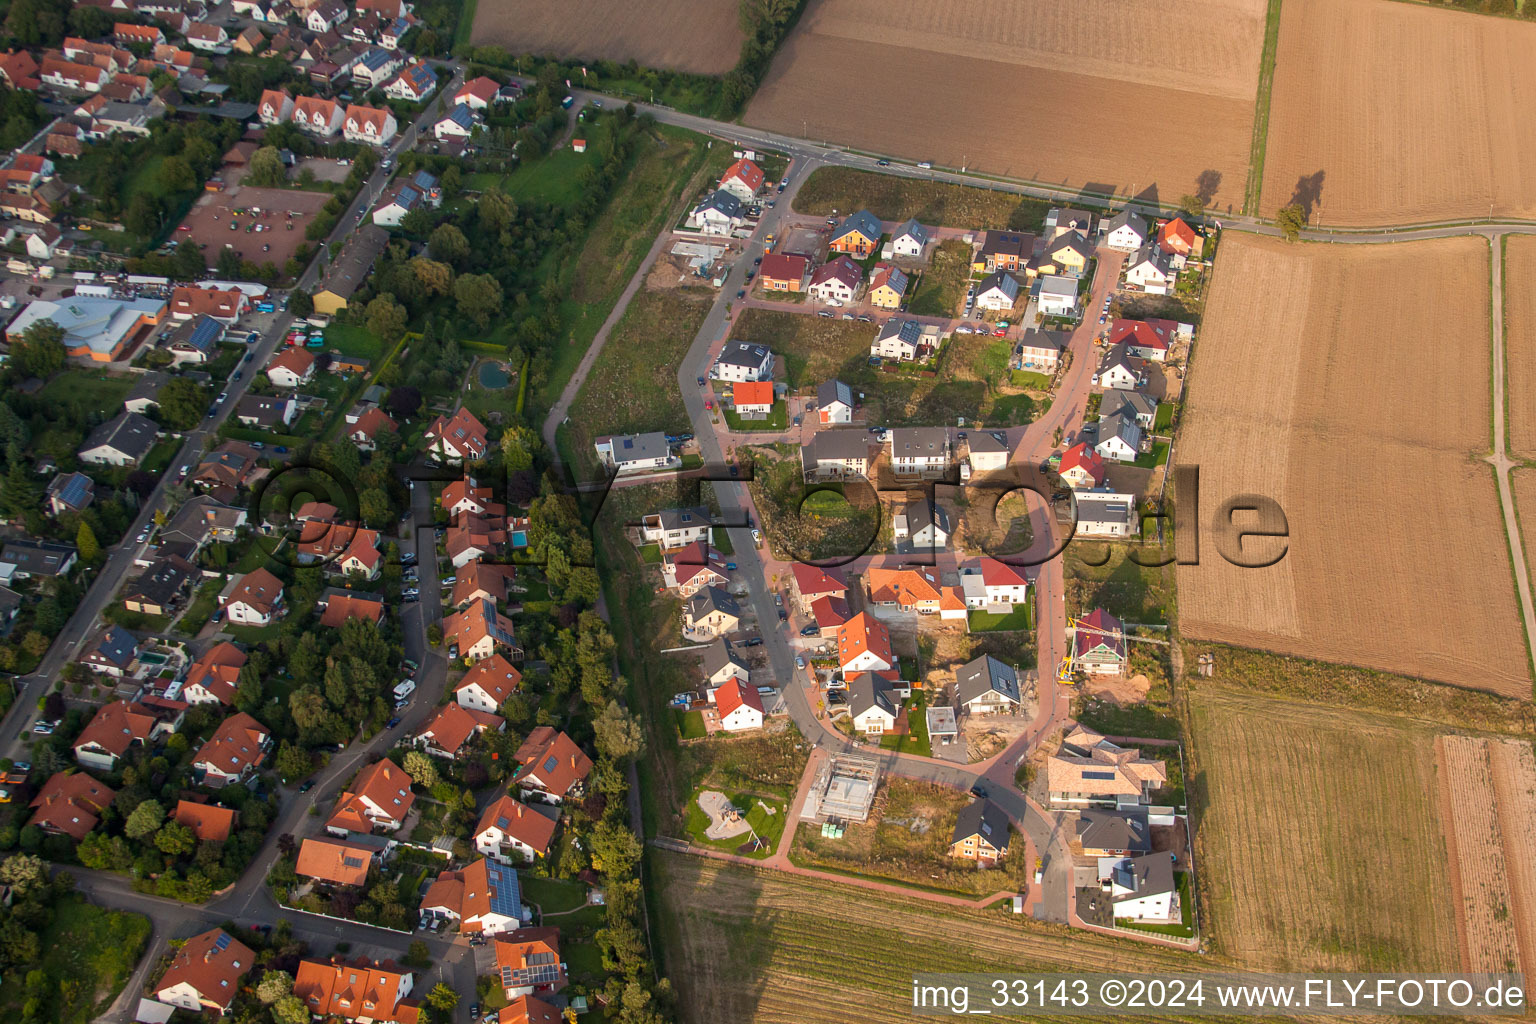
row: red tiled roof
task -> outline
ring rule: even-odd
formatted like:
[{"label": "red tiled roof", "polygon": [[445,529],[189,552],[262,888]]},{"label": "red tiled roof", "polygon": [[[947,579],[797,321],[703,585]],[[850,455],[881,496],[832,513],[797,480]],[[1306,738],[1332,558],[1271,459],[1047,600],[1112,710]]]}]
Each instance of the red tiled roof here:
[{"label": "red tiled roof", "polygon": [[208,766],[226,775],[237,776],[248,768],[258,767],[265,759],[264,745],[270,738],[270,731],[247,713],[238,712],[224,720],[196,754],[193,764]]},{"label": "red tiled roof", "polygon": [[199,803],[180,799],[173,814],[173,820],[189,827],[199,841],[223,842],[230,836],[238,813],[233,809],[214,804]]},{"label": "red tiled roof", "polygon": [[1197,240],[1197,235],[1193,228],[1181,218],[1177,217],[1166,222],[1159,231],[1158,240],[1160,247],[1166,252],[1189,253]]},{"label": "red tiled roof", "polygon": [[509,795],[503,795],[488,805],[478,822],[474,834],[476,838],[493,828],[533,849],[541,855],[546,852],[555,832],[556,824],[554,820],[523,804]]},{"label": "red tiled roof", "polygon": [[481,594],[499,602],[507,598],[507,582],[515,576],[515,567],[511,565],[491,563],[485,563],[477,558],[467,562],[457,572],[451,599],[452,606],[459,607]]},{"label": "red tiled roof", "polygon": [[1111,324],[1110,336],[1105,344],[1110,347],[1125,340],[1129,345],[1140,348],[1166,351],[1171,343],[1173,323],[1165,320],[1145,321],[1118,319]]},{"label": "red tiled roof", "polygon": [[487,449],[487,428],[466,408],[461,406],[450,417],[438,416],[429,427],[426,433],[427,439],[439,439],[460,453],[475,458],[483,457]]},{"label": "red tiled roof", "polygon": [[840,595],[846,592],[847,584],[836,572],[799,562],[794,562],[791,567],[797,590],[804,598],[811,599],[823,595]]},{"label": "red tiled roof", "polygon": [[803,280],[809,260],[803,256],[774,253],[764,256],[760,269],[760,277],[764,280],[774,280],[798,282]]},{"label": "red tiled roof", "polygon": [[354,961],[338,960],[327,962],[306,959],[301,961],[295,975],[293,993],[304,1001],[312,1016],[348,1019],[367,1018],[381,1024],[411,1024],[418,1019],[419,1008],[414,1001],[401,999],[400,989],[409,972],[400,971],[392,961],[372,961],[362,956]]},{"label": "red tiled roof", "polygon": [[454,103],[462,102],[466,97],[472,96],[488,104],[495,100],[499,92],[500,86],[493,80],[487,77],[480,76],[465,83],[454,96]]},{"label": "red tiled roof", "polygon": [[372,848],[343,840],[327,837],[304,838],[298,853],[295,870],[300,876],[320,879],[334,884],[358,886],[365,883],[373,854]]},{"label": "red tiled roof", "polygon": [[243,602],[264,615],[271,615],[280,599],[283,591],[281,581],[264,568],[259,568],[245,575],[229,595],[225,605],[232,605],[238,602]]},{"label": "red tiled roof", "polygon": [[315,362],[315,356],[304,348],[294,347],[288,347],[271,360],[268,366],[269,376],[271,370],[281,368],[289,370],[298,377],[302,378],[311,372]]},{"label": "red tiled roof", "polygon": [[1027,584],[1027,579],[1021,570],[997,559],[984,557],[980,562],[980,567],[984,585],[989,586],[1015,586]]},{"label": "red tiled roof", "polygon": [[750,707],[762,714],[764,709],[761,699],[755,688],[741,683],[739,679],[733,677],[715,691],[715,699],[718,711],[722,719],[744,705]]},{"label": "red tiled roof", "polygon": [[65,834],[79,842],[98,824],[99,815],[115,798],[116,792],[83,772],[59,772],[49,778],[29,806],[36,812],[28,822],[48,830]]},{"label": "red tiled roof", "polygon": [[888,629],[885,625],[866,612],[856,616],[839,628],[837,638],[840,665],[846,665],[867,650],[891,666],[897,662],[892,652]]},{"label": "red tiled roof", "polygon": [[75,741],[75,749],[91,744],[118,756],[126,752],[133,742],[146,742],[158,720],[140,704],[119,700],[102,706]]},{"label": "red tiled roof", "polygon": [[184,984],[196,992],[202,1001],[216,1005],[227,1012],[239,989],[239,982],[250,970],[256,960],[254,951],[219,927],[187,939],[182,947],[174,952],[170,964],[158,983],[157,994]]},{"label": "red tiled roof", "polygon": [[811,612],[819,628],[823,630],[843,625],[849,619],[849,607],[843,596],[822,596],[811,602]]},{"label": "red tiled roof", "polygon": [[205,315],[224,318],[236,317],[250,302],[243,291],[237,288],[223,289],[183,286],[174,289],[172,294],[171,309],[173,313],[188,316]]},{"label": "red tiled roof", "polygon": [[555,1007],[531,995],[523,995],[513,1000],[498,1011],[497,1024],[561,1024],[564,1019]]},{"label": "red tiled roof", "polygon": [[743,158],[738,160],[727,169],[720,179],[722,185],[734,178],[739,178],[743,184],[755,193],[762,185],[764,181],[764,172],[753,161]]},{"label": "red tiled roof", "polygon": [[513,756],[526,770],[517,777],[535,776],[547,792],[563,796],[578,782],[586,778],[592,767],[592,762],[566,734],[549,726],[540,726],[535,728]]},{"label": "red tiled roof", "polygon": [[519,671],[500,654],[494,654],[475,663],[455,687],[455,694],[471,686],[478,686],[486,692],[499,707],[519,687],[522,678]]},{"label": "red tiled roof", "polygon": [[384,606],[381,600],[363,595],[343,594],[330,594],[321,618],[321,624],[329,628],[340,628],[350,619],[362,619],[377,624],[382,620],[384,613]]},{"label": "red tiled roof", "polygon": [[1096,486],[1103,483],[1105,476],[1104,462],[1101,456],[1085,442],[1079,442],[1063,454],[1058,471],[1063,476],[1071,469],[1080,468],[1088,473]]},{"label": "red tiled roof", "polygon": [[736,407],[747,406],[764,406],[771,407],[774,403],[774,384],[770,381],[755,381],[751,382],[735,382],[732,386],[732,397],[733,403]]},{"label": "red tiled roof", "polygon": [[451,702],[442,706],[434,717],[417,733],[424,738],[430,734],[433,746],[450,754],[456,754],[476,732],[484,729],[499,730],[504,724],[504,720],[498,716],[487,712],[466,708],[457,703]]},{"label": "red tiled roof", "polygon": [[363,413],[349,431],[349,436],[355,439],[374,441],[382,431],[394,432],[399,429],[394,420],[377,407],[371,407]]}]

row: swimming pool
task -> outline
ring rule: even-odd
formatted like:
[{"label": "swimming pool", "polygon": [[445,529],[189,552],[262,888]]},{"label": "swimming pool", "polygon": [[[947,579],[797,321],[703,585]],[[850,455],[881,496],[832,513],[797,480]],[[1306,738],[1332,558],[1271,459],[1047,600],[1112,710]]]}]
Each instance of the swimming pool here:
[{"label": "swimming pool", "polygon": [[527,548],[527,540],[526,531],[513,531],[511,535],[512,544],[515,549]]},{"label": "swimming pool", "polygon": [[486,361],[481,363],[478,373],[481,386],[488,388],[505,388],[510,380],[509,374],[503,369],[501,365],[493,361]]}]

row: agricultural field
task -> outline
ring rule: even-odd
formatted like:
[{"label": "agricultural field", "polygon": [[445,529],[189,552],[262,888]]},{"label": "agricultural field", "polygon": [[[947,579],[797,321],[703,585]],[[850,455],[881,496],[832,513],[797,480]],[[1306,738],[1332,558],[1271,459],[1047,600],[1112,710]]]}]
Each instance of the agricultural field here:
[{"label": "agricultural field", "polygon": [[[1505,239],[1504,268],[1504,312],[1507,414],[1507,439],[1510,452],[1515,458],[1536,459],[1536,291],[1524,284],[1536,278],[1536,237],[1525,235],[1507,235]],[[1530,507],[1530,515],[1536,515],[1536,507]]]},{"label": "agricultural field", "polygon": [[665,953],[663,969],[678,988],[681,1019],[689,1024],[802,1024],[813,1006],[816,1021],[831,1024],[904,1024],[912,1020],[910,978],[915,973],[935,968],[935,951],[941,951],[944,971],[1140,971],[1189,969],[1195,959],[1178,951],[1019,920],[999,905],[982,910],[943,906],[896,893],[873,892],[835,882],[719,863],[687,855],[655,851],[648,861],[660,895],[657,941]]},{"label": "agricultural field", "polygon": [[[1279,560],[1264,568],[1240,568],[1220,552],[1213,530],[1201,536],[1200,565],[1177,567],[1181,630],[1185,636],[1346,663],[1529,699],[1531,691],[1525,643],[1492,472],[1477,460],[1489,448],[1490,360],[1487,241],[1463,238],[1388,246],[1297,246],[1235,233],[1225,239],[1188,388],[1179,461],[1200,467],[1202,523],[1233,495],[1264,495],[1283,509],[1288,540],[1249,538],[1241,554],[1226,540],[1227,555],[1252,562]],[[1417,283],[1414,303],[1381,301],[1411,279]],[[1436,614],[1425,614],[1424,580],[1434,580]],[[1382,353],[1389,351],[1396,371],[1380,373]],[[1427,315],[1440,327],[1432,333],[1419,328]],[[1254,528],[1254,514],[1244,512],[1237,525]],[[1444,352],[1446,338],[1456,339],[1454,359]]]},{"label": "agricultural field", "polygon": [[1536,212],[1530,168],[1536,165],[1536,128],[1525,114],[1536,100],[1536,68],[1528,58],[1536,48],[1536,25],[1386,0],[1286,0],[1282,8],[1262,186],[1262,209],[1267,215],[1296,198],[1312,210],[1314,221],[1341,226],[1488,217],[1490,213],[1526,217]]},{"label": "agricultural field", "polygon": [[[951,167],[1103,191],[1150,194],[1176,202],[1183,193],[1204,192],[1215,210],[1240,205],[1248,168],[1266,0],[1170,0],[1092,0],[1066,5],[1024,0],[998,7],[918,0],[813,0],[782,47],[743,118],[749,125]],[[1114,111],[1112,123],[1093,117],[1058,117],[1063,109]],[[867,73],[872,68],[902,68],[900,76]],[[1198,47],[1154,41],[1199,38]],[[850,73],[849,53],[856,53],[859,73]],[[838,94],[837,104],[825,102],[830,88]]]},{"label": "agricultural field", "polygon": [[736,65],[742,36],[735,3],[725,0],[658,0],[640,5],[611,0],[478,0],[470,42],[476,46],[499,46],[516,53],[623,62],[634,61],[641,65],[709,75],[721,75]]},{"label": "agricultural field", "polygon": [[[1190,779],[1206,809],[1196,831],[1197,864],[1203,864],[1202,897],[1203,929],[1221,954],[1253,970],[1393,971],[1444,970],[1459,962],[1453,904],[1434,764],[1435,735],[1422,724],[1262,697],[1201,682],[1188,694],[1191,745]],[[1400,867],[1413,864],[1413,885],[1404,885]],[[1265,884],[1251,883],[1260,864]]]},{"label": "agricultural field", "polygon": [[1536,766],[1528,740],[1496,740],[1447,734],[1436,741],[1440,797],[1446,822],[1446,840],[1451,853],[1452,885],[1459,911],[1457,926],[1463,970],[1516,973],[1536,959],[1536,907],[1530,902],[1536,895],[1536,868],[1531,863],[1528,844],[1536,835]]},{"label": "agricultural field", "polygon": [[866,208],[884,221],[903,221],[913,216],[926,225],[986,229],[1039,231],[1050,206],[1048,202],[1023,198],[1013,193],[872,172],[837,166],[826,166],[815,169],[793,198],[794,211],[811,216],[828,216],[834,213]]}]

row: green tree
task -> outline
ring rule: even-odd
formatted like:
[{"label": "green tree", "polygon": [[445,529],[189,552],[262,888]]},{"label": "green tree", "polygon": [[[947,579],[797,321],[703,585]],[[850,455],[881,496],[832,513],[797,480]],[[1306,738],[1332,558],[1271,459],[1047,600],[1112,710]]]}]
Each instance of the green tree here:
[{"label": "green tree", "polygon": [[643,748],[644,743],[643,734],[637,718],[616,702],[610,702],[593,723],[596,745],[600,752],[617,761],[627,761],[637,756]]},{"label": "green tree", "polygon": [[639,861],[642,853],[640,845],[633,832],[621,822],[602,821],[592,831],[589,844],[594,867],[605,874],[614,877],[626,877]]},{"label": "green tree", "polygon": [[431,295],[446,295],[453,286],[453,270],[447,264],[425,257],[419,256],[411,259],[407,264],[424,291]]},{"label": "green tree", "polygon": [[168,855],[179,856],[190,853],[196,848],[197,840],[190,827],[173,820],[165,823],[155,835],[155,846]]},{"label": "green tree", "polygon": [[13,461],[10,466],[4,481],[0,486],[0,505],[8,517],[19,521],[39,507],[42,495],[41,489],[33,479],[29,470],[19,461]]},{"label": "green tree", "polygon": [[143,800],[133,811],[124,822],[124,834],[131,839],[144,840],[159,830],[165,818],[164,807],[156,800]]},{"label": "green tree", "polygon": [[134,195],[125,212],[122,222],[128,231],[142,238],[147,238],[157,233],[161,227],[163,214],[159,201],[148,192],[139,192]]},{"label": "green tree", "polygon": [[1203,215],[1206,204],[1205,198],[1197,194],[1184,194],[1180,200],[1180,210],[1192,217],[1198,218]]},{"label": "green tree", "polygon": [[195,427],[202,421],[208,402],[207,389],[189,377],[175,377],[164,384],[160,389],[157,399],[160,419],[171,428],[184,431]]},{"label": "green tree", "polygon": [[308,775],[312,769],[312,759],[310,754],[302,748],[283,741],[276,755],[275,766],[280,777],[287,783],[292,783]]},{"label": "green tree", "polygon": [[404,755],[401,766],[417,785],[429,789],[439,783],[439,774],[436,767],[429,756],[420,750],[411,750]]},{"label": "green tree", "polygon": [[392,504],[387,493],[379,488],[369,488],[359,495],[359,511],[367,527],[378,529],[387,526],[393,518]]},{"label": "green tree", "polygon": [[271,1015],[275,1024],[309,1024],[310,1014],[305,1002],[297,996],[290,994],[280,998],[271,1005],[270,1009]]},{"label": "green tree", "polygon": [[313,298],[309,292],[300,289],[296,289],[289,294],[288,303],[289,312],[296,317],[303,318],[312,315],[314,311]]},{"label": "green tree", "polygon": [[16,896],[23,898],[29,897],[45,888],[49,881],[48,865],[41,857],[19,854],[8,857],[0,866],[0,882],[13,888]]},{"label": "green tree", "polygon": [[532,429],[519,425],[508,428],[504,431],[500,440],[504,467],[508,472],[528,471],[532,469],[536,453],[542,449],[542,441]]},{"label": "green tree", "polygon": [[169,156],[164,159],[157,173],[158,180],[162,188],[169,192],[185,192],[195,190],[198,186],[197,177],[188,161],[183,156]]},{"label": "green tree", "polygon": [[492,235],[499,235],[509,227],[515,219],[517,214],[515,202],[503,192],[497,189],[491,189],[482,194],[477,205],[477,214],[480,224]]},{"label": "green tree", "polygon": [[468,317],[481,329],[485,329],[502,310],[503,296],[502,289],[496,278],[488,274],[467,274],[459,277],[454,284],[454,294],[459,312]]},{"label": "green tree", "polygon": [[66,333],[55,321],[45,318],[32,323],[24,330],[19,344],[13,344],[10,354],[11,361],[20,373],[45,379],[63,368],[68,355],[62,342]]},{"label": "green tree", "polygon": [[262,977],[256,988],[256,994],[259,1000],[265,1005],[272,1005],[285,996],[291,994],[294,982],[293,976],[284,970],[268,970]]},{"label": "green tree", "polygon": [[459,994],[445,983],[440,982],[426,995],[426,1001],[431,1008],[445,1014],[449,1014],[458,1006]]},{"label": "green tree", "polygon": [[388,344],[396,343],[404,334],[408,318],[407,312],[390,293],[383,293],[371,300],[365,310],[365,318],[367,329]]},{"label": "green tree", "polygon": [[282,161],[277,148],[273,146],[263,146],[252,153],[245,179],[254,186],[273,188],[281,187],[286,181],[286,169]]},{"label": "green tree", "polygon": [[1276,215],[1276,224],[1284,238],[1288,241],[1293,242],[1298,240],[1300,233],[1306,224],[1306,213],[1300,204],[1294,203],[1280,209]]},{"label": "green tree", "polygon": [[80,559],[89,564],[94,564],[99,558],[101,553],[100,546],[88,521],[82,520],[77,531],[76,540],[76,545]]},{"label": "green tree", "polygon": [[429,237],[428,248],[432,257],[456,267],[460,266],[468,257],[470,253],[469,243],[461,230],[453,224],[443,224],[436,228]]}]

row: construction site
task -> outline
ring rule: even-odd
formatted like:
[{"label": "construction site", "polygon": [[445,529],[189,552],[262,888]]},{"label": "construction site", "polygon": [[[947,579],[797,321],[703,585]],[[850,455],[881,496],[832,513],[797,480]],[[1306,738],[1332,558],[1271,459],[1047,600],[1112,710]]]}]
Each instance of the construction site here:
[{"label": "construction site", "polygon": [[862,823],[868,820],[881,777],[880,760],[875,756],[856,754],[838,754],[829,758],[821,767],[803,803],[801,817],[805,821],[853,822]]}]

